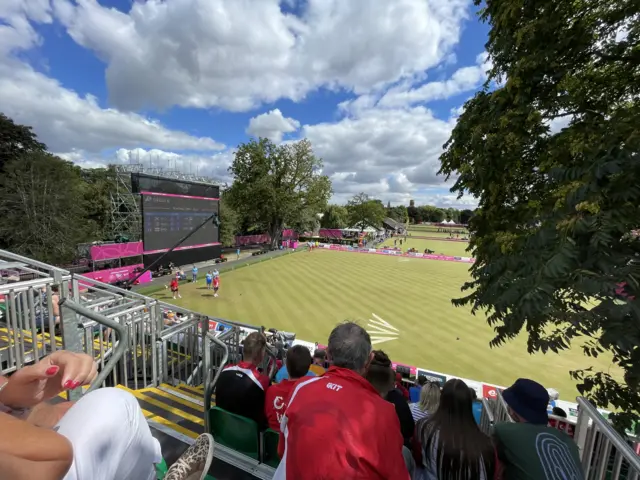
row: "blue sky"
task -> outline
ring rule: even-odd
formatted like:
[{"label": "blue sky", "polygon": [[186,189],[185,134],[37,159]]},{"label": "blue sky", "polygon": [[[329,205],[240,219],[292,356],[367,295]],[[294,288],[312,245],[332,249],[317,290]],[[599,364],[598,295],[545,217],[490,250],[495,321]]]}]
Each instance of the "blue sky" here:
[{"label": "blue sky", "polygon": [[236,146],[254,136],[266,136],[278,142],[308,137],[334,183],[334,201],[342,203],[360,190],[394,204],[416,202],[461,207],[473,204],[473,199],[456,200],[437,173],[438,157],[465,100],[483,86],[489,62],[484,51],[488,28],[477,21],[475,9],[469,0],[169,0],[1,0],[0,5],[0,109],[18,122],[30,125],[53,152],[88,167],[135,161],[207,174],[223,182],[231,181],[226,171]]}]

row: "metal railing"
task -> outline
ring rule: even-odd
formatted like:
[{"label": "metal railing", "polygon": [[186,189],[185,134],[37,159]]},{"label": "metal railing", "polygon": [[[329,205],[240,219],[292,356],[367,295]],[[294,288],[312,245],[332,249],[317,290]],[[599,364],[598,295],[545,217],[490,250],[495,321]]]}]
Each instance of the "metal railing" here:
[{"label": "metal railing", "polygon": [[479,427],[486,435],[491,436],[493,433],[493,427],[495,424],[494,418],[491,406],[489,400],[483,397],[482,402],[482,408]]},{"label": "metal railing", "polygon": [[640,458],[629,445],[628,441],[618,434],[609,423],[588,400],[582,397],[578,397],[579,414],[574,437],[579,449],[586,480],[616,479],[636,480],[640,479]]},{"label": "metal railing", "polygon": [[126,328],[118,323],[106,317],[68,299],[63,299],[60,306],[65,307],[78,314],[91,319],[109,328],[113,329],[115,335],[117,335],[117,341],[115,349],[110,359],[105,365],[85,393],[88,393],[102,386],[103,382],[116,366],[116,365],[125,354],[128,348],[128,332]]}]

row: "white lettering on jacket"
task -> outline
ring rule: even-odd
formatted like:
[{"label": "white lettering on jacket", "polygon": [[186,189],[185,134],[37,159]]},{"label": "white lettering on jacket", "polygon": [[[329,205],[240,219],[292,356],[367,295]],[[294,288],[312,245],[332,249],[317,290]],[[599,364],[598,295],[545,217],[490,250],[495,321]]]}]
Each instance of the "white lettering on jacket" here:
[{"label": "white lettering on jacket", "polygon": [[342,387],[343,386],[333,383],[327,383],[325,387],[334,391],[339,391]]}]

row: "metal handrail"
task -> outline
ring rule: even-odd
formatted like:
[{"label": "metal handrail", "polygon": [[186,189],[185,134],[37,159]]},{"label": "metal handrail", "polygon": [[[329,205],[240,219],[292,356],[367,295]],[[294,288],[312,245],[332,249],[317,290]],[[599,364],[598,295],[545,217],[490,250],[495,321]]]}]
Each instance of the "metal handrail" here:
[{"label": "metal handrail", "polygon": [[113,354],[109,360],[104,366],[101,371],[86,391],[85,394],[97,389],[106,379],[126,352],[128,348],[128,331],[123,325],[77,303],[68,299],[60,299],[60,306],[64,305],[72,311],[80,315],[103,325],[114,330],[118,337],[118,343]]},{"label": "metal handrail", "polygon": [[[211,408],[211,399],[214,388],[222,371],[228,360],[229,354],[228,346],[219,338],[226,336],[224,334],[217,338],[212,332],[207,331],[204,337],[204,348],[203,346],[205,372],[204,379],[204,419],[206,432],[210,432],[209,411]],[[212,381],[209,381],[209,371],[211,367],[211,356],[210,341],[223,348],[223,357],[219,367]]]},{"label": "metal handrail", "polygon": [[636,472],[640,472],[640,458],[628,444],[624,439],[586,398],[578,396],[577,401],[579,408],[579,415],[574,438],[579,447],[583,465],[590,460],[590,454],[585,457],[585,453],[590,453],[584,451],[588,430],[594,427],[603,434],[604,434],[622,456]]}]

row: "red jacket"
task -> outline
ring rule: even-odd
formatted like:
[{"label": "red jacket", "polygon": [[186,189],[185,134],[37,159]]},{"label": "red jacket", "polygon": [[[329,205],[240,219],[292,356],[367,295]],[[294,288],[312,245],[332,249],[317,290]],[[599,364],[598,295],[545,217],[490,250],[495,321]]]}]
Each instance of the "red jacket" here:
[{"label": "red jacket", "polygon": [[298,380],[283,379],[280,383],[272,385],[267,391],[265,401],[265,413],[269,427],[275,431],[280,432],[280,423],[281,421],[287,406],[287,401],[292,391]]},{"label": "red jacket", "polygon": [[323,376],[304,379],[297,383],[290,397],[282,422],[283,434],[280,438],[284,455],[273,479],[278,480],[365,480],[410,480],[402,453],[403,443],[398,418],[393,405],[382,398],[366,379],[351,370],[332,366]]},{"label": "red jacket", "polygon": [[257,366],[248,362],[242,361],[236,364],[228,364],[223,368],[226,369],[232,367],[238,367],[247,371],[251,371],[253,375],[258,381],[262,386],[265,393],[269,387],[270,383],[270,379],[267,375],[262,373],[258,370]]}]

